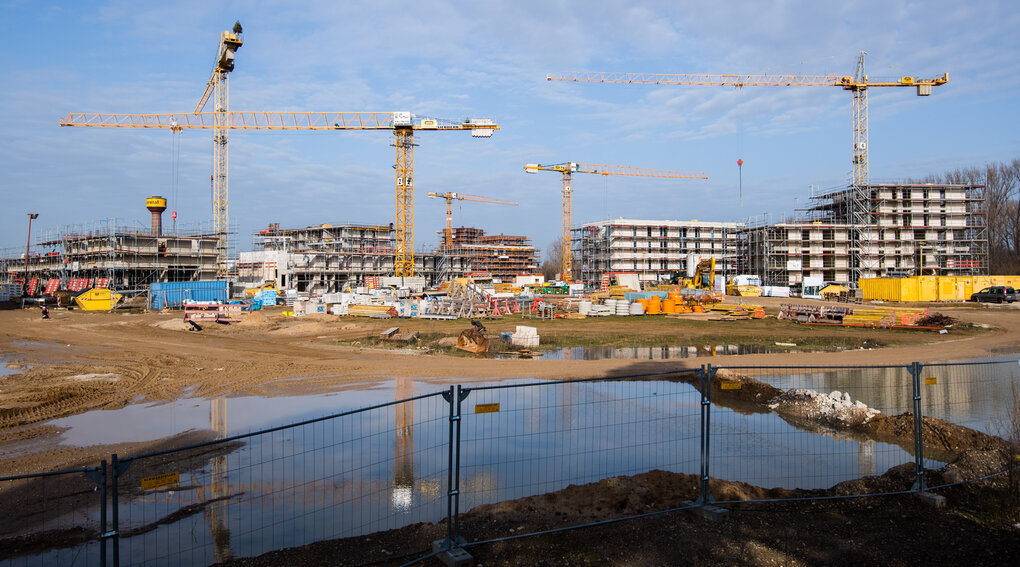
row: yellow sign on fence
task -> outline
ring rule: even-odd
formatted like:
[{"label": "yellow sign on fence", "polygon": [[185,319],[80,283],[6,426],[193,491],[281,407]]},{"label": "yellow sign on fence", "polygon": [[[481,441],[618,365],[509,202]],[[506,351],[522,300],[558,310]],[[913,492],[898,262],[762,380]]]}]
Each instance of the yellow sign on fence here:
[{"label": "yellow sign on fence", "polygon": [[720,382],[720,389],[725,390],[737,390],[741,389],[741,382],[737,381],[727,381],[725,380]]},{"label": "yellow sign on fence", "polygon": [[147,477],[141,479],[141,490],[151,490],[164,487],[178,485],[180,474],[179,472],[172,472],[159,475]]},{"label": "yellow sign on fence", "polygon": [[500,410],[500,403],[490,403],[486,404],[475,404],[475,414],[488,413],[498,413]]},{"label": "yellow sign on fence", "polygon": [[926,377],[925,380],[925,385],[936,385],[937,383],[937,377]]}]

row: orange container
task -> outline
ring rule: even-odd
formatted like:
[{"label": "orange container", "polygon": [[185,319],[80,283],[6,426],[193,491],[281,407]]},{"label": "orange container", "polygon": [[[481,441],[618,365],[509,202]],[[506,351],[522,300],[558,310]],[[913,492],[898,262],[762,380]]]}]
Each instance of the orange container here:
[{"label": "orange container", "polygon": [[646,313],[651,315],[658,314],[662,314],[661,302],[658,296],[653,296],[648,302],[648,307]]},{"label": "orange container", "polygon": [[663,313],[667,314],[671,314],[676,313],[676,305],[674,300],[670,299],[665,299],[667,300],[662,301],[662,309]]}]

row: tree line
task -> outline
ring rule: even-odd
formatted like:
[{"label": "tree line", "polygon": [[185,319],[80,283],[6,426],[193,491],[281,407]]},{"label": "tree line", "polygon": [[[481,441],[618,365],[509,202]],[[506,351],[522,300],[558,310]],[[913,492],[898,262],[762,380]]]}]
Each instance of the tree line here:
[{"label": "tree line", "polygon": [[982,167],[958,168],[939,175],[930,175],[917,181],[921,183],[946,184],[964,184],[978,186],[973,196],[984,199],[988,242],[988,257],[990,274],[1020,274],[1020,158],[1007,162],[989,163]]}]

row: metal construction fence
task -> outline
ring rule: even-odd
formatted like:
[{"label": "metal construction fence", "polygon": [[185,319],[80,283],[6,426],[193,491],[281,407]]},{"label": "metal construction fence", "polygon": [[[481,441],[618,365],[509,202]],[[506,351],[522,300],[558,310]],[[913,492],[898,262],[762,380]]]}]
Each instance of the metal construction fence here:
[{"label": "metal construction fence", "polygon": [[[211,401],[212,428],[218,438],[189,446],[124,457],[115,454],[98,466],[53,472],[0,477],[0,565],[185,565],[208,564],[326,540],[356,536],[422,523],[439,523],[445,532],[440,550],[486,544],[494,540],[466,542],[460,532],[471,533],[461,517],[471,508],[657,470],[688,482],[690,497],[669,509],[651,509],[641,515],[717,503],[747,501],[728,492],[726,480],[762,487],[765,499],[850,497],[931,490],[1001,474],[1006,466],[958,467],[932,481],[929,473],[942,470],[968,447],[1005,446],[1011,412],[1017,412],[1020,366],[1016,360],[989,362],[840,367],[712,366],[645,374],[562,381],[514,380],[469,387],[459,386],[416,396],[411,379],[397,379],[393,401],[244,434],[228,435],[216,418],[219,400]],[[906,463],[911,471],[908,485],[874,491],[858,481]],[[543,532],[594,525],[567,515],[549,518]]]}]

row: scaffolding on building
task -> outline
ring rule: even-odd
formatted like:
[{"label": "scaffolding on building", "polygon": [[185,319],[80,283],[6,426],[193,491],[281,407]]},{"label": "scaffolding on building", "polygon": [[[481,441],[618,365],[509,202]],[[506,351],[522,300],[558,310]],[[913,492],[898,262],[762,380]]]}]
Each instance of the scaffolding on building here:
[{"label": "scaffolding on building", "polygon": [[[70,280],[104,280],[113,289],[140,289],[154,282],[191,281],[215,278],[216,272],[216,236],[206,222],[175,225],[171,232],[154,234],[151,228],[137,223],[132,227],[116,217],[93,221],[47,229],[36,241],[29,259],[29,278],[44,280],[59,280],[61,289],[66,289]],[[0,258],[0,278],[9,283],[19,279],[25,273],[24,252],[15,255],[5,250],[4,258]]]},{"label": "scaffolding on building", "polygon": [[807,276],[854,285],[863,278],[926,275],[980,275],[988,272],[988,246],[983,199],[976,195],[981,186],[950,184],[889,184],[866,185],[863,196],[861,187],[846,187],[811,196],[816,203],[797,218],[778,223],[770,223],[767,216],[749,219],[741,243],[751,271],[759,273],[766,285],[797,285]]}]

